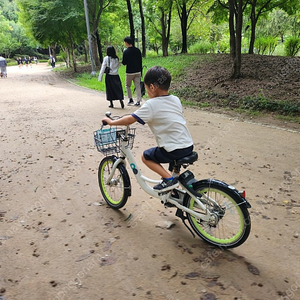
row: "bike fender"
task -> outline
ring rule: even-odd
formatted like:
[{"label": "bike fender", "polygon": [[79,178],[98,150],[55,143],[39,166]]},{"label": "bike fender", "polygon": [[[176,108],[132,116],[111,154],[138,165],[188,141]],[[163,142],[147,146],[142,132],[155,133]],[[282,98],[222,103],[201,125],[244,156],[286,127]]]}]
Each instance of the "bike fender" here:
[{"label": "bike fender", "polygon": [[217,185],[226,189],[228,189],[229,188],[236,196],[240,198],[243,203],[245,203],[245,204],[247,208],[251,208],[251,204],[246,200],[247,199],[241,196],[241,195],[236,188],[230,185],[226,184],[226,183],[219,180],[213,179],[204,179],[197,182],[208,184],[211,183],[213,183]]}]

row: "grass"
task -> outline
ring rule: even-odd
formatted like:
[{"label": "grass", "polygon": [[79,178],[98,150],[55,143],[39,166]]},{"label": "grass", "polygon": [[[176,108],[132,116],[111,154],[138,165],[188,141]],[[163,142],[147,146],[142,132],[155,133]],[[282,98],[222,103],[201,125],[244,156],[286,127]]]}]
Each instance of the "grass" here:
[{"label": "grass", "polygon": [[[150,67],[158,65],[163,66],[171,73],[172,77],[172,81],[175,82],[181,78],[181,76],[185,74],[190,66],[194,63],[195,59],[199,63],[199,56],[189,55],[173,55],[175,56],[161,57],[151,57],[143,59],[143,64],[144,68],[143,70],[144,74]],[[97,70],[97,77],[93,77],[87,73],[80,74],[76,74],[73,82],[79,85],[96,90],[100,91],[105,92],[105,87],[104,76],[101,83],[98,79],[99,70]],[[122,65],[119,69],[119,75],[123,83],[125,78],[126,67]],[[203,60],[207,60],[208,57],[203,56]],[[124,93],[125,95],[126,93],[125,87],[123,87]]]},{"label": "grass", "polygon": [[[147,69],[153,66],[158,65],[163,65],[172,75],[173,80],[175,81],[179,79],[181,75],[185,74],[186,70],[184,69],[188,68],[193,61],[193,56],[184,56],[178,55],[180,56],[158,57],[150,57],[143,60],[143,65],[144,67],[143,72],[145,73]],[[99,69],[97,72],[97,77],[91,77],[91,75],[86,73],[76,75],[75,79],[75,83],[82,86],[100,91],[105,92],[105,87],[104,76],[101,83],[98,80]],[[123,83],[125,79],[126,67],[122,65],[119,69],[119,75]],[[125,95],[127,93],[124,86],[123,90]]]}]

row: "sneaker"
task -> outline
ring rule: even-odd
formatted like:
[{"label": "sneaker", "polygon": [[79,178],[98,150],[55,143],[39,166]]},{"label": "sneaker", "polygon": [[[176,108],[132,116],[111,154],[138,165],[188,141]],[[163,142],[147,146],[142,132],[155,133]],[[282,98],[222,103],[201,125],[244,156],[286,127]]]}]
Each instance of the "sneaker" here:
[{"label": "sneaker", "polygon": [[133,105],[136,106],[140,106],[140,102],[137,102]]},{"label": "sneaker", "polygon": [[176,178],[171,179],[173,180],[168,180],[164,178],[163,177],[163,181],[159,184],[154,186],[153,189],[161,191],[161,192],[171,190],[177,187],[178,185],[178,179]]},{"label": "sneaker", "polygon": [[127,104],[128,105],[133,105],[134,103],[133,99],[131,98]]}]

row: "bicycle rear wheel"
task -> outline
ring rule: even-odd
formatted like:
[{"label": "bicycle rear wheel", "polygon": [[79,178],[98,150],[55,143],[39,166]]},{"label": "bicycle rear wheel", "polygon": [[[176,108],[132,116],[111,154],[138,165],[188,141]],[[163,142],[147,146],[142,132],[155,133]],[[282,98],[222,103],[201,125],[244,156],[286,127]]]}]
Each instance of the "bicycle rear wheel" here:
[{"label": "bicycle rear wheel", "polygon": [[109,206],[115,209],[122,208],[126,203],[128,198],[131,194],[130,178],[126,169],[123,163],[120,163],[117,167],[110,181],[107,184],[107,180],[111,174],[113,165],[117,158],[114,156],[108,156],[103,159],[100,163],[98,170],[98,181],[101,193],[104,199]]},{"label": "bicycle rear wheel", "polygon": [[[206,207],[206,210],[211,213],[211,217],[209,221],[205,221],[188,214],[187,215],[188,220],[194,232],[209,244],[220,247],[224,249],[233,248],[238,246],[244,243],[250,234],[251,224],[249,213],[245,201],[234,188],[220,181],[214,180],[204,180],[193,183],[193,189],[198,193]],[[188,208],[204,216],[207,212],[201,209],[195,200],[188,195],[187,194],[184,203]]]}]

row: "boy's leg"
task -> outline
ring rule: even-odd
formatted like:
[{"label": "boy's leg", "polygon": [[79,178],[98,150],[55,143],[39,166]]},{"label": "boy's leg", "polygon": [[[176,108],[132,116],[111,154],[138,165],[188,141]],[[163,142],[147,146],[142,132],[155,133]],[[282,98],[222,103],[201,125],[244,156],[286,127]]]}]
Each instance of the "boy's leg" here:
[{"label": "boy's leg", "polygon": [[178,177],[174,178],[158,163],[151,160],[146,160],[143,154],[142,159],[146,166],[158,174],[163,178],[162,182],[154,186],[153,189],[161,192],[173,190],[174,188],[178,187]]},{"label": "boy's leg", "polygon": [[161,164],[154,162],[155,161],[145,159],[144,155],[142,155],[142,160],[145,165],[150,169],[158,174],[163,178],[168,178],[172,176],[163,168]]},{"label": "boy's leg", "polygon": [[172,175],[165,170],[160,163],[166,163],[171,161],[165,156],[165,151],[160,148],[156,147],[153,148],[145,150],[142,156],[142,160],[145,164],[145,165],[158,174],[163,178],[162,182],[154,186],[153,189],[161,191],[161,192],[171,190],[177,187],[178,185],[178,181],[177,177],[173,179]]}]

